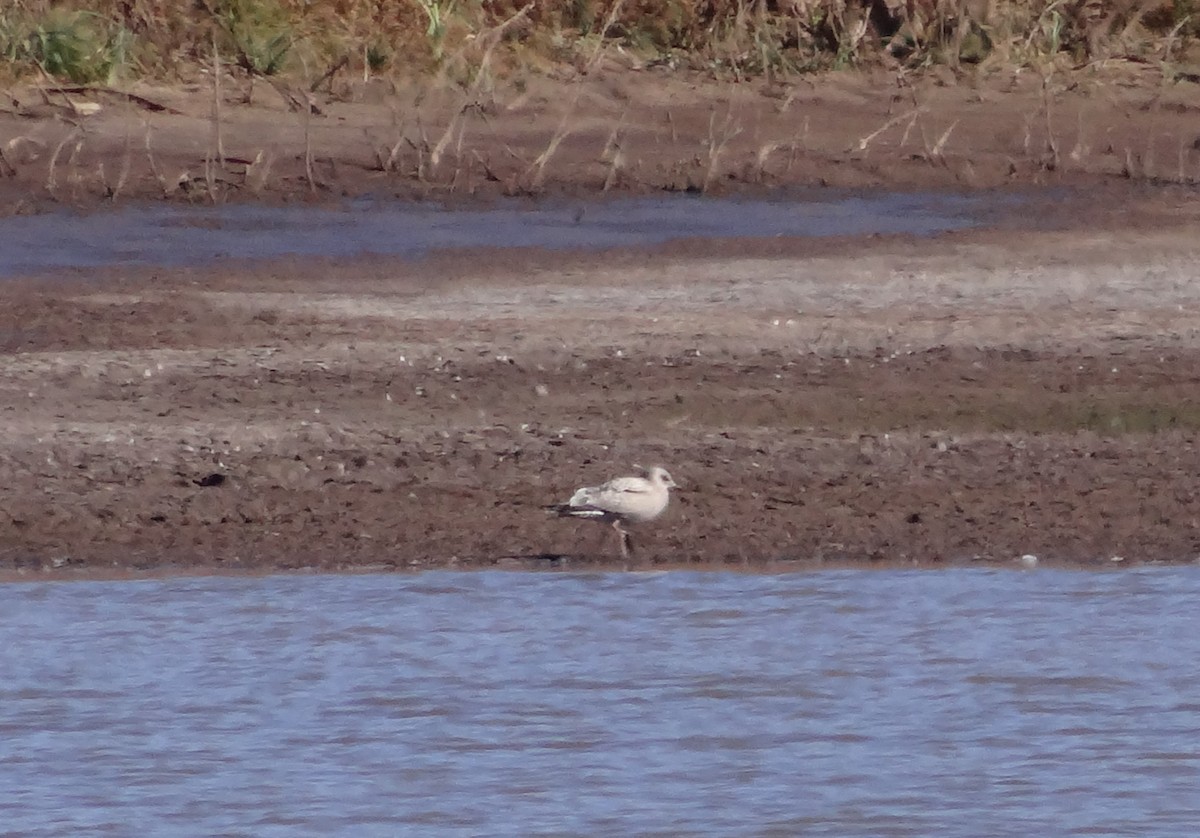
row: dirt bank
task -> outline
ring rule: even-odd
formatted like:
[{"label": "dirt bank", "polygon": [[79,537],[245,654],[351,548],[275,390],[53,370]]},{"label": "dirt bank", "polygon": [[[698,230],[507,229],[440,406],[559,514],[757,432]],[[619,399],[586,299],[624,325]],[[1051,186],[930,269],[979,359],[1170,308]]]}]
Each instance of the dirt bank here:
[{"label": "dirt bank", "polygon": [[25,213],[61,206],[96,207],[138,198],[204,203],[235,201],[328,201],[365,194],[471,201],[500,195],[565,194],[578,196],[664,190],[723,192],[807,186],[942,188],[1095,183],[1114,178],[1153,183],[1195,183],[1200,176],[1200,133],[1195,124],[1200,88],[1187,73],[1164,76],[1165,67],[1110,59],[1073,72],[934,71],[916,77],[896,72],[835,73],[770,82],[719,83],[706,76],[649,67],[615,53],[589,72],[526,77],[468,88],[375,81],[339,87],[336,96],[233,76],[172,88],[141,84],[121,89],[33,86],[13,90],[0,99],[0,214]]}]

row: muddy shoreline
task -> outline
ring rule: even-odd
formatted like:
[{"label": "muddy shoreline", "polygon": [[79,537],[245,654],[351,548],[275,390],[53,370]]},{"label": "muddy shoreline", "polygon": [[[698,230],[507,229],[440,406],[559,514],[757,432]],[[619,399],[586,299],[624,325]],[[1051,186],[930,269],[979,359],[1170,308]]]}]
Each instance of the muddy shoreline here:
[{"label": "muddy shoreline", "polygon": [[574,198],[678,192],[762,194],[781,189],[823,187],[902,190],[1066,186],[1094,188],[1111,181],[1192,186],[1200,180],[1200,138],[1193,119],[1200,106],[1200,84],[1187,75],[1167,78],[1159,67],[1111,59],[1078,71],[1053,70],[1047,76],[1020,69],[963,75],[937,70],[922,74],[878,70],[729,83],[696,73],[630,68],[616,61],[583,75],[497,80],[483,92],[428,81],[358,83],[334,94],[306,94],[314,110],[306,113],[278,88],[230,75],[215,90],[209,81],[167,87],[146,82],[119,87],[15,86],[0,104],[0,215],[26,214],[66,207],[99,209],[147,200],[199,205],[249,203],[328,205],[353,196],[428,200],[472,206],[503,196]]},{"label": "muddy shoreline", "polygon": [[[80,126],[31,111],[0,114],[3,135],[32,137],[0,182],[0,203],[9,215],[66,205],[104,209],[105,179],[129,166],[118,201],[305,201],[381,192],[482,204],[501,194],[568,194],[575,203],[656,189],[781,190],[824,184],[1024,195],[1015,208],[995,210],[979,228],[938,235],[694,240],[595,252],[497,248],[403,258],[309,259],[56,271],[0,284],[0,575],[101,578],[164,573],[461,568],[941,566],[971,564],[1011,566],[1026,553],[1049,565],[1111,567],[1200,557],[1200,288],[1195,281],[1200,205],[1187,181],[1200,159],[1186,144],[1192,84],[1170,89],[1178,108],[1143,84],[1071,88],[1051,116],[1028,121],[1042,95],[1018,78],[1009,90],[924,87],[922,119],[957,126],[934,157],[886,131],[855,152],[861,139],[897,114],[898,103],[859,78],[837,78],[796,91],[785,108],[763,89],[641,84],[644,74],[587,79],[593,118],[566,137],[536,191],[522,180],[560,115],[551,89],[535,91],[469,132],[460,151],[506,148],[507,176],[481,151],[457,172],[419,171],[419,154],[392,172],[372,172],[360,141],[380,112],[366,102],[336,103],[312,147],[325,185],[316,190],[297,169],[297,133],[268,101],[229,109],[226,154],[253,159],[269,145],[276,162],[257,190],[233,185],[216,194],[161,189],[168,166],[195,173],[205,157],[203,95],[164,91],[176,111],[148,124],[108,106],[89,118],[78,153],[50,164],[46,154]],[[643,532],[637,562],[622,564],[603,528],[548,519],[539,507],[637,464],[666,464],[684,487],[664,519]],[[702,155],[715,107],[739,119],[717,162]],[[613,165],[597,156],[623,112],[625,161],[605,193]],[[1052,167],[1032,130],[1073,124]],[[133,154],[132,125],[148,132],[155,157]],[[787,151],[788,167],[774,155],[807,118],[808,132]],[[770,145],[764,179],[744,167]],[[83,235],[104,212],[77,219]]]},{"label": "muddy shoreline", "polygon": [[1186,205],[1177,205],[1167,227],[1157,212],[1119,228],[1039,232],[986,229],[919,239],[867,237],[830,243],[738,240],[688,251],[688,243],[624,253],[460,254],[417,263],[384,259],[166,271],[147,269],[5,284],[0,463],[0,564],[6,572],[79,576],[162,571],[381,570],[433,567],[623,567],[603,529],[546,518],[540,506],[637,463],[666,463],[684,487],[665,519],[644,531],[637,566],[769,568],[861,565],[1011,564],[1024,553],[1074,567],[1193,561],[1200,552],[1200,395],[1200,308],[1193,274],[1198,246]]}]

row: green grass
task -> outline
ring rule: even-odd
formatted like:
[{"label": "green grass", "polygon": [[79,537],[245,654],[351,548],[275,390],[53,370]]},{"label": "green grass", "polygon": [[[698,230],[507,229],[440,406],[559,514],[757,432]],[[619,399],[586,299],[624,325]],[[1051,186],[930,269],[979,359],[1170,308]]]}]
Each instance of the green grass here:
[{"label": "green grass", "polygon": [[260,76],[274,76],[284,71],[294,43],[297,38],[296,30],[286,10],[274,0],[221,0],[213,6],[218,41],[222,42],[226,53],[233,55],[240,66],[247,71]]},{"label": "green grass", "polygon": [[88,11],[53,8],[37,18],[9,13],[0,15],[0,59],[7,64],[11,75],[34,72],[81,84],[100,82],[110,83],[130,67],[130,52],[134,39],[133,34],[116,19]]}]

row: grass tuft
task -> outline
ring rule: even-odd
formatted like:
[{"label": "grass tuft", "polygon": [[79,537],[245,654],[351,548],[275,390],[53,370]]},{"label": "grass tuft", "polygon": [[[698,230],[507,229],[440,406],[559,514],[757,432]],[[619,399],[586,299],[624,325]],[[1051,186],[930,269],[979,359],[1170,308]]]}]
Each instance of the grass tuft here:
[{"label": "grass tuft", "polygon": [[129,66],[131,47],[134,39],[132,33],[117,21],[89,11],[52,8],[42,16],[34,17],[12,12],[0,14],[0,59],[9,64],[11,74],[17,75],[24,71],[36,71],[79,84],[98,82],[111,83]]},{"label": "grass tuft", "polygon": [[[878,64],[916,68],[933,66],[1040,67],[1056,61],[1075,65],[1117,57],[1176,62],[1186,60],[1200,32],[1200,1],[1191,0],[1132,3],[1124,0],[761,0],[548,0],[534,4],[517,26],[506,27],[495,67],[564,65],[577,67],[604,46],[617,46],[655,65],[691,67],[734,79],[788,75],[814,70]],[[383,72],[444,74],[483,35],[513,18],[526,5],[518,0],[199,0],[169,4],[156,0],[11,0],[0,6],[0,70],[11,76],[44,73],[78,82],[103,80],[128,68],[159,77],[204,65],[216,34],[222,51],[249,73],[262,76],[301,74],[310,82],[329,67],[346,67],[366,78]]]}]

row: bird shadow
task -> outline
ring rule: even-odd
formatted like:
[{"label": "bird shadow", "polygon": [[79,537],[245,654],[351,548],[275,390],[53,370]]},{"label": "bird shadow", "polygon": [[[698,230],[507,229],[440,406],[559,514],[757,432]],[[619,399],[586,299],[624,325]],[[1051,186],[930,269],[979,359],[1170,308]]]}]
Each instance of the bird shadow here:
[{"label": "bird shadow", "polygon": [[494,564],[519,564],[531,569],[582,569],[624,571],[643,569],[654,564],[652,560],[633,557],[626,559],[610,553],[564,553],[544,551],[540,552],[516,553],[505,554],[494,557]]}]

